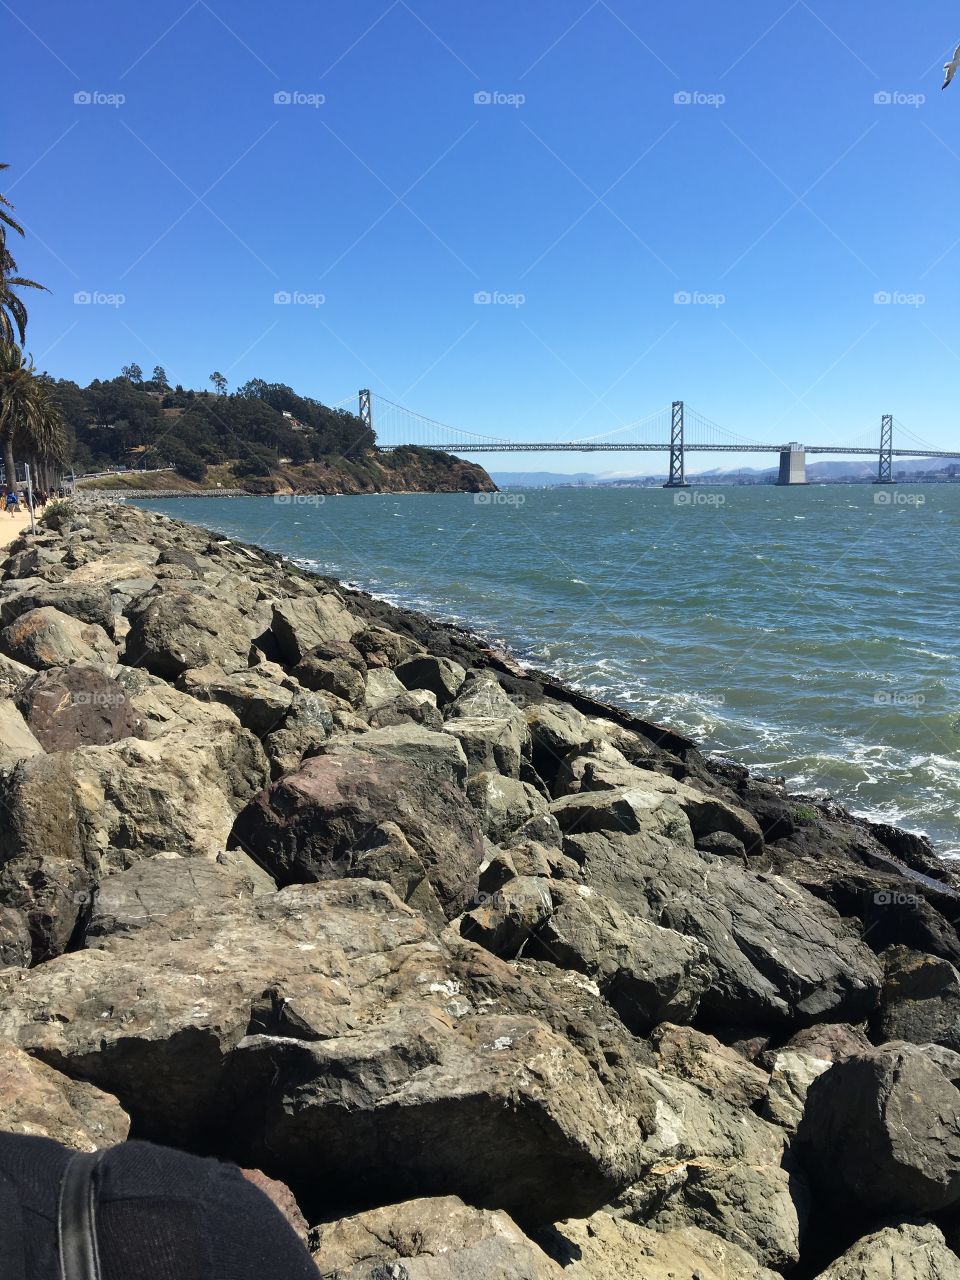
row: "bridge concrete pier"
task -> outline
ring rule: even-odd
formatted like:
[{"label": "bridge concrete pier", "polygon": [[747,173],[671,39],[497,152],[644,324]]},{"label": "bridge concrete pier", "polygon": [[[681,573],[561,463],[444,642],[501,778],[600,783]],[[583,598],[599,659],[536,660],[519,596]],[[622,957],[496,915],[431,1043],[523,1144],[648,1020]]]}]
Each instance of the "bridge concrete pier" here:
[{"label": "bridge concrete pier", "polygon": [[777,482],[778,486],[806,485],[807,481],[806,472],[806,455],[801,444],[791,444],[789,448],[780,453],[780,461],[779,474]]}]

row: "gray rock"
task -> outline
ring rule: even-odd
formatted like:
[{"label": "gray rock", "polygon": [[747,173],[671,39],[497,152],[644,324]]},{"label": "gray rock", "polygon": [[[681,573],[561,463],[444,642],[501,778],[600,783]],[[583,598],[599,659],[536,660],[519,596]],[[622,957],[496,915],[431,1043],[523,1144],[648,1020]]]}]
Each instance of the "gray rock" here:
[{"label": "gray rock", "polygon": [[534,931],[525,954],[583,973],[595,981],[602,995],[616,1010],[628,1028],[636,1034],[644,1034],[659,1022],[693,1018],[712,976],[704,947],[694,940],[644,920],[632,918],[589,886],[547,883],[554,909]]},{"label": "gray rock", "polygon": [[432,935],[423,919],[382,884],[349,880],[288,888],[277,894],[238,902],[225,914],[220,904],[196,907],[19,974],[0,970],[0,1033],[50,1065],[116,1094],[142,1136],[188,1145],[216,1133],[235,1158],[320,1199],[331,1215],[350,1202],[387,1203],[404,1195],[455,1194],[480,1205],[496,1205],[535,1223],[594,1211],[640,1171],[637,1122],[620,1114],[597,1069],[570,1040],[519,1008],[528,999],[507,966],[462,942],[456,951]]},{"label": "gray rock", "polygon": [[51,607],[84,623],[97,624],[109,633],[113,628],[114,614],[110,593],[105,587],[93,584],[64,584],[42,583],[3,597],[0,601],[0,623],[6,626],[24,613],[37,608]]},{"label": "gray rock", "polygon": [[217,702],[233,711],[242,725],[261,738],[284,726],[287,715],[292,709],[294,700],[294,688],[278,667],[280,679],[270,671],[271,664],[264,663],[256,667],[231,673],[224,672],[220,667],[210,664],[187,671],[178,679],[178,688],[201,701]]},{"label": "gray rock", "polygon": [[960,1052],[960,974],[949,961],[900,946],[886,948],[882,955],[885,977],[880,999],[879,1030],[882,1040],[904,1040],[919,1044],[933,1042]]},{"label": "gray rock", "polygon": [[555,1230],[553,1243],[558,1252],[562,1251],[565,1263],[562,1275],[567,1280],[686,1280],[779,1280],[778,1274],[759,1264],[754,1258],[734,1244],[706,1231],[691,1227],[674,1230],[656,1230],[601,1212],[585,1220],[560,1223]]},{"label": "gray rock", "polygon": [[348,611],[339,595],[331,593],[284,600],[273,605],[271,629],[278,645],[284,662],[294,666],[303,660],[312,649],[334,642],[348,642],[363,626]]},{"label": "gray rock", "polygon": [[549,818],[547,803],[535,788],[528,784],[502,775],[498,772],[479,772],[470,777],[467,784],[467,795],[479,815],[483,832],[495,843],[501,843],[522,828],[526,830],[524,838],[529,838],[528,825],[532,819],[541,818],[545,821]]},{"label": "gray rock", "polygon": [[391,700],[379,703],[369,712],[368,719],[371,728],[384,728],[403,725],[418,725],[425,729],[438,732],[443,729],[443,719],[436,705],[435,696],[424,690],[413,690],[404,692]]},{"label": "gray rock", "polygon": [[189,670],[214,664],[229,672],[248,668],[254,627],[234,606],[212,598],[204,585],[171,585],[148,591],[125,611],[130,622],[123,660],[129,665],[143,667],[159,676],[172,680]]},{"label": "gray rock", "polygon": [[679,1026],[664,1022],[655,1028],[649,1039],[657,1054],[657,1065],[662,1072],[693,1084],[706,1093],[736,1107],[755,1108],[768,1092],[769,1075],[714,1037],[687,1026]]},{"label": "gray rock", "polygon": [[226,913],[236,903],[276,891],[276,885],[268,875],[243,855],[233,853],[220,862],[159,855],[106,878],[91,893],[84,931],[84,945],[100,945],[102,939],[116,934],[133,932],[186,908],[201,904],[211,910],[217,903]]},{"label": "gray rock", "polygon": [[794,1050],[785,1049],[776,1053],[773,1057],[769,1086],[759,1113],[772,1122],[780,1125],[791,1133],[795,1133],[803,1117],[807,1094],[812,1083],[832,1066],[832,1061]]},{"label": "gray rock", "polygon": [[360,652],[349,642],[327,642],[315,647],[292,668],[291,675],[308,689],[332,693],[356,707],[364,701],[366,690],[366,667]]},{"label": "gray rock", "polygon": [[673,798],[659,793],[613,792],[583,793],[554,803],[553,812],[567,829],[563,850],[582,866],[584,879],[627,911],[700,940],[707,948],[714,977],[700,1004],[700,1017],[714,1024],[761,1028],[865,1018],[875,1006],[880,984],[879,964],[852,927],[830,908],[787,879],[750,873],[728,859],[712,859],[691,849],[688,822]]},{"label": "gray rock", "polygon": [[76,663],[115,662],[118,651],[107,632],[97,624],[85,623],[52,607],[44,607],[30,610],[20,615],[0,632],[0,646],[8,656],[35,669],[55,667]]},{"label": "gray rock", "polygon": [[946,1244],[942,1232],[932,1223],[907,1222],[886,1227],[858,1241],[824,1271],[818,1273],[816,1280],[960,1280],[960,1259]]},{"label": "gray rock", "polygon": [[817,1188],[840,1204],[852,1202],[868,1209],[872,1215],[931,1213],[960,1202],[960,1092],[920,1049],[905,1044],[884,1046],[838,1062],[811,1083],[798,1136]]},{"label": "gray rock", "polygon": [[21,913],[7,907],[0,907],[0,968],[17,967],[27,967],[32,962],[32,940],[25,916]]},{"label": "gray rock", "polygon": [[8,698],[0,698],[0,773],[9,771],[21,760],[43,753],[43,748],[28,725],[14,701]]},{"label": "gray rock", "polygon": [[443,726],[445,731],[458,739],[467,757],[469,773],[496,772],[513,779],[519,779],[522,755],[529,747],[529,734],[523,718],[518,714],[505,719],[490,717],[448,717]]},{"label": "gray rock", "polygon": [[433,693],[441,707],[452,701],[465,679],[466,675],[465,669],[451,659],[429,655],[408,659],[397,666],[394,672],[407,689],[426,689]]},{"label": "gray rock", "polygon": [[[492,891],[480,889],[473,900],[474,906],[459,919],[461,936],[482,946],[494,954],[506,959],[515,958],[528,947],[535,932],[549,917],[553,909],[549,884],[540,877],[518,876]],[[545,948],[534,946],[533,955],[542,956]]]},{"label": "gray rock", "polygon": [[454,1196],[411,1200],[318,1226],[312,1254],[322,1276],[334,1275],[344,1280],[375,1280],[375,1276],[392,1277],[403,1274],[410,1280],[562,1280],[563,1271],[501,1211],[473,1209]]},{"label": "gray rock", "polygon": [[406,726],[366,733],[347,743],[332,744],[255,798],[238,817],[232,839],[283,884],[370,873],[365,855],[371,839],[378,848],[377,829],[387,822],[399,829],[413,852],[410,862],[389,880],[406,901],[427,879],[448,919],[458,915],[475,892],[477,872],[484,854],[475,818],[460,787],[466,763],[458,743],[448,736]]}]

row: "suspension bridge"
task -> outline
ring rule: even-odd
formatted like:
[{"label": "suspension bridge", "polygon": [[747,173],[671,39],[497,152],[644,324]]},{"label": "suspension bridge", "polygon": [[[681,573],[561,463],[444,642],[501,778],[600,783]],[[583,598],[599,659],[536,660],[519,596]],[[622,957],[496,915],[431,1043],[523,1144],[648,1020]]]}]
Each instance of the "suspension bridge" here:
[{"label": "suspension bridge", "polygon": [[[635,452],[662,453],[670,457],[666,488],[686,487],[686,454],[691,453],[779,454],[779,485],[806,484],[806,460],[809,455],[874,456],[878,460],[876,483],[893,484],[893,458],[957,458],[960,453],[934,449],[890,415],[883,415],[879,427],[866,428],[845,442],[801,443],[796,441],[773,443],[754,440],[727,430],[680,401],[606,433],[571,440],[549,441],[525,441],[476,433],[442,423],[364,389],[359,392],[359,415],[366,425],[376,431],[379,449],[389,451],[406,446],[431,448],[454,454]],[[895,430],[898,446],[904,439],[909,447],[894,447]]]}]

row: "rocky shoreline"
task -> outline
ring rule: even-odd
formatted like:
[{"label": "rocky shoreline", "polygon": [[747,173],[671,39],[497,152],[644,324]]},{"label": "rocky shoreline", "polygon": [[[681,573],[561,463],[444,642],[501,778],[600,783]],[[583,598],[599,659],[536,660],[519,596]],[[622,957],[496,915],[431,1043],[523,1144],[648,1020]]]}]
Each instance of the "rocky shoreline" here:
[{"label": "rocky shoreline", "polygon": [[598,1280],[612,1275],[667,1280],[960,1279],[960,882],[922,837],[865,821],[700,754],[691,741],[525,670],[470,635],[315,576],[276,556],[123,503],[57,504],[38,533],[9,547],[0,593],[0,1127],[92,1149],[134,1135],[233,1160],[275,1180],[327,1280]]}]

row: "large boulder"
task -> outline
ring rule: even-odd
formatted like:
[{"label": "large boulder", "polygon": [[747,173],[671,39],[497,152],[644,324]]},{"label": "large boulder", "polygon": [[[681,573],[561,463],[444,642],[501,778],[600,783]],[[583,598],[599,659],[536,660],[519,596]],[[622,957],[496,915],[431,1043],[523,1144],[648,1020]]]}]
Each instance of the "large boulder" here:
[{"label": "large boulder", "polygon": [[695,1227],[666,1230],[656,1230],[600,1211],[586,1220],[558,1223],[550,1242],[551,1252],[563,1261],[563,1280],[698,1280],[779,1280],[779,1274],[761,1265],[747,1252],[727,1240]]},{"label": "large boulder", "polygon": [[83,622],[50,606],[25,611],[0,632],[0,647],[12,658],[36,669],[64,666],[73,663],[115,662],[117,655],[117,649],[107,632],[99,624]]},{"label": "large boulder", "polygon": [[866,1018],[876,1005],[881,979],[878,962],[854,929],[831,908],[783,877],[762,875],[744,869],[728,858],[717,858],[693,850],[689,823],[671,795],[633,789],[575,794],[555,802],[551,809],[565,831],[563,850],[582,866],[584,879],[627,911],[700,940],[706,946],[714,976],[700,1003],[700,1022],[721,1026],[772,1027]]},{"label": "large boulder", "polygon": [[150,687],[131,694],[131,706],[142,716],[149,738],[130,737],[105,745],[22,759],[8,778],[5,791],[6,817],[0,828],[0,902],[26,913],[34,939],[35,959],[64,950],[92,889],[103,876],[157,853],[170,852],[189,857],[214,858],[225,846],[237,812],[265,783],[270,771],[259,742],[223,707],[202,704],[166,686]]},{"label": "large boulder", "polygon": [[405,901],[411,901],[427,882],[448,919],[460,913],[476,890],[477,871],[483,859],[483,846],[474,816],[461,789],[467,763],[456,740],[412,725],[363,733],[348,743],[331,744],[252,800],[237,819],[232,839],[284,884],[353,875],[366,876],[383,874],[384,826],[390,824],[404,840],[388,839],[394,866],[387,878]]},{"label": "large boulder", "polygon": [[596,982],[600,991],[633,1033],[644,1034],[659,1022],[692,1019],[711,978],[706,950],[699,941],[627,914],[614,903],[586,885],[570,885],[559,881],[548,883],[553,907],[547,918],[533,932],[524,953],[585,974]]},{"label": "large boulder", "polygon": [[243,726],[261,738],[283,727],[287,714],[293,707],[295,685],[280,668],[273,668],[271,664],[264,664],[245,670],[227,673],[213,663],[184,672],[178,682],[178,687],[198,700],[216,702],[232,710]]},{"label": "large boulder", "polygon": [[114,614],[110,593],[104,586],[92,584],[39,583],[5,595],[0,600],[0,623],[5,626],[23,614],[37,608],[51,607],[84,623],[97,624],[109,633],[113,630]]},{"label": "large boulder", "polygon": [[755,1109],[768,1092],[770,1076],[735,1050],[723,1044],[714,1037],[688,1026],[672,1025],[665,1021],[655,1029],[649,1040],[656,1050],[658,1069],[664,1073],[697,1085],[699,1089],[734,1106]]},{"label": "large boulder", "polygon": [[271,629],[283,661],[290,665],[298,665],[314,648],[333,642],[348,642],[363,626],[348,610],[339,595],[334,592],[304,597],[286,599],[273,605]]},{"label": "large boulder", "polygon": [[535,993],[498,960],[463,943],[448,947],[383,884],[351,880],[299,886],[231,905],[195,906],[133,931],[107,936],[97,948],[65,954],[25,973],[0,971],[0,1033],[48,1064],[116,1094],[142,1136],[183,1145],[207,1144],[288,1183],[312,1211],[391,1202],[403,1195],[455,1194],[478,1206],[498,1207],[535,1223],[592,1212],[638,1176],[640,1168],[638,1123],[615,1104],[616,1066],[603,1063],[528,1010]]},{"label": "large boulder", "polygon": [[856,1055],[835,1064],[810,1084],[798,1137],[816,1189],[834,1204],[852,1204],[874,1214],[930,1214],[960,1202],[960,1093],[922,1049],[906,1044],[891,1044]]},{"label": "large boulder", "polygon": [[960,1258],[948,1247],[940,1230],[933,1223],[905,1222],[892,1226],[887,1226],[859,1240],[840,1257],[817,1276],[815,1280],[960,1280]]},{"label": "large boulder", "polygon": [[919,1044],[933,1042],[960,1052],[960,973],[949,961],[938,957],[913,951],[907,947],[893,946],[882,953],[885,978],[881,996],[878,1022],[880,1037],[884,1040],[904,1040]]},{"label": "large boulder", "polygon": [[90,1151],[124,1142],[130,1126],[129,1118],[115,1098],[85,1082],[72,1079],[37,1060],[9,1041],[0,1038],[0,1130],[29,1136],[50,1138],[72,1149]]},{"label": "large boulder", "polygon": [[417,1199],[372,1210],[318,1226],[312,1253],[322,1276],[336,1276],[342,1280],[376,1280],[386,1277],[404,1277],[408,1280],[562,1280],[563,1271],[502,1212],[471,1208],[456,1196]]},{"label": "large boulder", "polygon": [[645,1138],[643,1151],[645,1174],[615,1201],[617,1211],[637,1222],[669,1231],[695,1226],[719,1236],[746,1251],[764,1265],[777,1268],[794,1266],[799,1259],[801,1240],[808,1214],[808,1194],[803,1178],[792,1166],[784,1132],[738,1104],[734,1105],[683,1080],[641,1070],[655,1099],[654,1121]]},{"label": "large boulder", "polygon": [[411,657],[400,664],[394,669],[397,676],[407,689],[425,689],[433,693],[441,707],[452,701],[466,678],[466,670],[452,659],[430,655]]},{"label": "large boulder", "polygon": [[126,611],[130,626],[125,645],[124,663],[142,668],[171,681],[189,669],[214,664],[230,672],[248,667],[255,626],[233,605],[211,597],[206,586],[163,584],[139,597]]},{"label": "large boulder", "polygon": [[125,871],[105,877],[91,894],[89,907],[84,917],[84,942],[86,946],[101,945],[102,939],[118,934],[134,932],[198,903],[211,911],[217,904],[225,913],[235,904],[276,892],[276,885],[266,873],[242,853],[223,854],[218,861],[162,855],[137,863]]},{"label": "large boulder", "polygon": [[124,686],[98,668],[77,664],[72,666],[49,669],[38,674],[22,686],[17,693],[17,703],[32,732],[46,752],[68,751],[78,747],[104,745],[144,734],[144,718],[134,707]]}]

